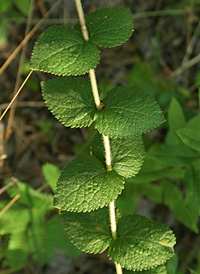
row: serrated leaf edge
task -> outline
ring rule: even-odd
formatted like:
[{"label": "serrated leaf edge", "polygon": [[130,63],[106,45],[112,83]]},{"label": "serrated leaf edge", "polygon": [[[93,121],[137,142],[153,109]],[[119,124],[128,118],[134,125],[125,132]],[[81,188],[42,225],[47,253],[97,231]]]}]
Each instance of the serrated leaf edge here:
[{"label": "serrated leaf edge", "polygon": [[[109,48],[115,47],[119,46],[123,44],[127,41],[129,40],[129,39],[132,35],[134,31],[134,25],[132,20],[132,33],[130,33],[130,35],[121,42],[116,44],[113,46],[106,46],[99,44],[95,43],[97,42],[92,41],[92,37],[89,37],[89,41],[94,44],[100,47]],[[88,15],[89,15],[96,12],[96,11],[103,10],[113,10],[113,8],[114,7],[110,7],[106,8],[103,8],[95,11],[89,14]],[[123,7],[124,8],[119,7],[115,7],[114,9],[119,9],[117,10],[124,9],[131,11],[127,8]],[[79,24],[80,24],[79,21],[78,21],[75,26]],[[87,14],[86,17],[87,18]]]},{"label": "serrated leaf edge", "polygon": [[[63,118],[59,118],[59,120],[54,113],[54,110],[49,109],[51,108],[47,105],[47,100],[45,100],[44,95],[43,88],[42,91],[42,96],[44,101],[47,108],[60,123],[66,127],[75,128],[79,128],[88,127],[93,123],[94,119],[93,117],[92,121],[88,124],[85,124],[84,122],[84,124],[80,126],[81,125],[77,126],[72,125],[68,124],[64,124],[66,123],[61,119]],[[46,81],[42,81],[41,84],[41,88],[43,84],[43,82],[44,82]]]},{"label": "serrated leaf edge", "polygon": [[[118,173],[117,174],[127,179],[130,178],[132,178],[136,176],[139,172],[144,162],[145,157],[145,153],[144,142],[143,138],[141,136],[142,144],[142,150],[141,148],[142,154],[142,162],[137,173],[132,176],[126,176],[128,175],[124,176],[120,175],[114,167],[114,163],[113,166],[113,170],[116,170],[114,171]],[[128,136],[131,137],[137,137],[141,135],[134,135],[132,136]],[[120,137],[121,140],[123,138],[129,138],[127,137]],[[119,137],[113,137],[115,138],[119,138]]]},{"label": "serrated leaf edge", "polygon": [[[35,48],[38,44],[38,40],[43,36],[44,32],[42,32],[40,36],[39,36],[37,41],[35,42],[33,50],[31,54],[30,61],[30,69],[34,71],[38,71],[46,73],[49,73],[53,75],[60,76],[74,76],[83,75],[87,74],[90,70],[91,69],[95,69],[98,65],[100,61],[100,52],[97,47],[99,56],[98,63],[97,61],[96,65],[91,67],[90,69],[83,73],[69,73],[65,74],[59,73],[61,74],[57,73],[52,73],[50,70],[36,69],[35,68],[31,66],[31,61],[35,54]],[[50,28],[52,28],[55,26],[52,26],[46,29],[46,30]],[[71,29],[75,31],[74,28],[71,28]],[[84,39],[83,42],[85,42]],[[58,26],[60,26],[59,24]]]},{"label": "serrated leaf edge", "polygon": [[[124,138],[133,136],[137,136],[139,134],[122,135],[124,136],[119,135],[121,136],[117,135],[111,135],[109,132],[109,137],[114,138]],[[146,131],[141,133],[141,134],[148,133],[152,130],[158,127],[164,123],[165,121],[166,123],[166,119],[164,119],[162,123],[155,125],[155,127],[153,127]],[[108,133],[106,132],[101,131],[97,128],[99,127],[96,127],[95,121],[97,116],[95,115],[97,115],[95,112],[94,119],[94,126],[96,130],[99,130],[97,131],[101,134],[108,135]]]},{"label": "serrated leaf edge", "polygon": [[[100,209],[109,205],[109,203],[113,201],[113,199],[115,199],[121,194],[123,189],[124,189],[125,182],[124,177],[120,175],[115,171],[118,175],[119,176],[123,179],[122,183],[123,185],[121,187],[121,191],[112,198],[111,201],[106,203],[106,204],[99,206],[95,207],[94,209],[86,210],[74,210],[71,208],[68,210],[64,210],[62,211],[73,212],[71,213],[75,212],[79,213],[83,212],[83,213],[87,212],[91,212],[96,210],[99,209]],[[91,157],[95,157],[103,166],[105,170],[104,172],[110,172],[108,171],[107,171],[105,167],[99,159],[94,156]],[[77,159],[82,157],[75,157],[75,158],[68,162],[67,165],[70,163],[71,163]],[[55,206],[54,202],[55,200],[54,198],[53,205],[54,207],[58,209],[62,210],[62,208]],[[61,173],[60,175],[57,182],[58,182],[61,176]],[[57,184],[56,182],[56,186],[57,188]],[[62,174],[62,171],[61,172]],[[54,196],[55,198],[55,195]]]},{"label": "serrated leaf edge", "polygon": [[[82,213],[88,212],[92,212],[96,210],[101,209],[104,207],[108,206],[111,201],[112,202],[115,199],[121,194],[123,189],[124,189],[125,182],[123,179],[123,186],[121,187],[121,191],[112,198],[110,202],[108,202],[103,205],[99,206],[97,206],[94,208],[87,210],[89,209],[85,210],[87,209],[83,210],[85,209],[81,210],[74,210],[71,208],[68,210],[67,211],[66,209],[62,211],[73,212],[73,213],[75,212],[79,213],[84,212]],[[63,210],[59,207],[57,207],[54,205],[55,208]],[[116,173],[124,179],[123,177],[116,172]],[[107,172],[106,170],[105,172]]]}]

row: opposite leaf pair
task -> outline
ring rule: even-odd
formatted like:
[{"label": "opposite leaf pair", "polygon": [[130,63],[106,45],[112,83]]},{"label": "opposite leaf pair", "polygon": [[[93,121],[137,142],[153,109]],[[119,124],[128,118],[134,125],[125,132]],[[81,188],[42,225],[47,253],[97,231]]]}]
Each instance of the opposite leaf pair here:
[{"label": "opposite leaf pair", "polygon": [[102,110],[97,110],[95,106],[90,83],[88,80],[84,79],[68,77],[58,77],[42,83],[42,90],[44,99],[48,107],[57,119],[67,127],[84,127],[89,126],[94,122],[95,122],[94,126],[99,132],[110,137],[124,137],[140,135],[161,124],[165,121],[159,106],[153,98],[147,94],[143,92],[136,91],[130,88],[122,87],[118,87],[114,88],[108,92],[106,97],[102,100],[103,106]]},{"label": "opposite leaf pair", "polygon": [[[108,254],[109,258],[118,263],[124,268],[135,271],[140,271],[154,268],[146,273],[166,273],[166,266],[156,267],[163,264],[173,256],[173,246],[175,243],[175,238],[172,231],[165,225],[142,216],[126,216],[122,217],[118,216],[118,235],[117,239],[113,239],[110,230],[108,211],[106,207],[93,212],[87,213],[78,213],[62,212],[62,216],[67,234],[74,244],[77,247],[84,252],[91,253],[101,253],[109,248]],[[160,272],[157,272],[157,267]]]},{"label": "opposite leaf pair", "polygon": [[96,46],[110,47],[114,47],[122,44],[131,36],[133,28],[132,17],[128,8],[108,8],[106,9],[98,10],[85,17],[89,36],[89,41],[85,41],[83,38],[79,22],[72,28],[64,26],[54,26],[49,28],[45,31],[43,33],[35,44],[31,60],[31,68],[34,70],[38,70],[51,73],[57,75],[82,75],[87,73],[91,69],[95,68],[99,62],[100,57],[99,54],[100,52]]},{"label": "opposite leaf pair", "polygon": [[[67,127],[84,127],[89,126],[93,123],[98,132],[111,138],[112,170],[107,172],[103,158],[104,151],[101,139],[98,134],[94,139],[91,150],[92,155],[74,159],[64,168],[58,181],[55,196],[55,206],[69,212],[63,212],[62,215],[67,233],[74,244],[84,252],[95,253],[102,252],[109,247],[109,257],[116,263],[129,270],[140,271],[151,273],[166,273],[166,268],[162,266],[173,254],[173,247],[175,240],[173,233],[168,227],[142,216],[134,216],[118,217],[118,230],[116,239],[111,235],[107,208],[100,209],[117,198],[124,186],[124,178],[135,176],[138,172],[143,162],[144,152],[141,134],[146,132],[164,122],[164,118],[158,105],[148,94],[123,87],[117,87],[109,91],[106,96],[101,97],[101,108],[97,109],[95,105],[89,80],[66,77],[59,77],[42,83],[43,96],[47,106],[57,119]],[[89,36],[88,42],[83,39],[79,22],[75,25],[74,29],[62,26],[57,26],[47,29],[41,36],[35,46],[31,61],[31,68],[58,75],[82,75],[95,68],[99,61],[99,51],[96,46],[112,47],[124,43],[131,35],[133,27],[131,12],[127,9],[115,8],[109,8],[96,11],[86,16],[86,24]],[[148,272],[147,269],[153,269]]]}]

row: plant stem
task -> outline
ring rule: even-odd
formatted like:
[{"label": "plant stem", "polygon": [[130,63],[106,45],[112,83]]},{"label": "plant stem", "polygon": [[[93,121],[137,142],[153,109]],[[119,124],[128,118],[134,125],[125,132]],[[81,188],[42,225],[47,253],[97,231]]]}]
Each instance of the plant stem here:
[{"label": "plant stem", "polygon": [[94,69],[90,69],[89,73],[90,77],[91,87],[92,85],[92,90],[96,106],[97,109],[99,109],[100,105],[100,99],[98,89],[96,80],[95,71]]},{"label": "plant stem", "polygon": [[116,223],[115,210],[115,206],[114,199],[109,205],[110,216],[111,230],[112,236],[115,240],[117,238],[116,227]]},{"label": "plant stem", "polygon": [[116,263],[115,264],[117,274],[123,274],[121,265]]},{"label": "plant stem", "polygon": [[77,10],[79,18],[79,19],[81,26],[83,36],[86,42],[87,40],[88,42],[89,38],[88,32],[86,27],[84,14],[81,2],[80,0],[75,0]]},{"label": "plant stem", "polygon": [[[101,104],[98,90],[96,78],[95,71],[94,69],[90,69],[89,73],[90,77],[90,80],[93,94],[95,103],[97,108],[98,110]],[[75,0],[76,5],[79,18],[81,26],[83,36],[86,42],[87,41],[89,40],[89,37],[87,29],[85,22],[84,14],[81,2],[80,0]],[[113,239],[116,239],[117,235],[117,229],[115,213],[115,206],[114,199],[109,205],[110,219],[111,227],[111,231]],[[111,151],[110,146],[109,137],[102,134],[104,143],[105,153],[107,171],[111,171],[112,170],[111,159]],[[122,268],[120,264],[115,263],[116,270],[117,274],[122,274]]]},{"label": "plant stem", "polygon": [[105,151],[105,155],[106,161],[107,171],[111,171],[112,170],[111,159],[111,155],[110,144],[109,137],[104,135],[102,135],[103,137]]}]

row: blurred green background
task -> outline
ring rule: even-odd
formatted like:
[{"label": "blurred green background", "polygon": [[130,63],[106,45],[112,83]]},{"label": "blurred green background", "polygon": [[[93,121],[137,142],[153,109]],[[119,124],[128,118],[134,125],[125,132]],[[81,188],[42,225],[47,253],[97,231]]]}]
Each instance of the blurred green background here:
[{"label": "blurred green background", "polygon": [[[101,88],[105,92],[117,85],[128,86],[147,92],[158,101],[167,120],[162,126],[147,133],[143,138],[146,151],[145,163],[137,176],[127,181],[125,189],[117,201],[117,206],[122,214],[140,214],[163,222],[172,228],[177,238],[176,254],[169,262],[167,266],[169,274],[200,273],[200,245],[199,226],[200,204],[200,115],[199,111],[200,95],[200,0],[139,0],[82,0],[83,6],[86,14],[100,8],[111,7],[128,7],[133,14],[134,32],[130,40],[122,46],[111,49],[102,49],[100,63],[96,70],[98,82]],[[34,72],[18,98],[12,112],[8,113],[0,123],[0,244],[0,273],[96,273],[114,273],[114,267],[104,254],[95,257],[82,254],[70,244],[64,232],[58,213],[52,206],[54,188],[61,169],[76,155],[85,155],[90,153],[90,146],[95,133],[93,127],[80,129],[70,129],[63,126],[52,116],[42,101],[39,82],[51,78],[51,75]],[[0,67],[5,63],[30,30],[34,28],[56,2],[55,0],[0,0]],[[17,89],[29,72],[29,61],[34,43],[44,29],[54,24],[64,24],[73,26],[77,19],[74,1],[64,0],[54,7],[48,18],[44,19],[37,31],[32,34],[28,42],[4,71],[0,75],[0,114],[4,111]]]}]

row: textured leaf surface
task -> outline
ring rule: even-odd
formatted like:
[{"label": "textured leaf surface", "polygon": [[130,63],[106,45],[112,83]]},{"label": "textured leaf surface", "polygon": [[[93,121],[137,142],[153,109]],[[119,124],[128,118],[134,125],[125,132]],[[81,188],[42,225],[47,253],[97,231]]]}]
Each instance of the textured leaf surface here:
[{"label": "textured leaf surface", "polygon": [[95,114],[96,125],[95,123],[96,130],[97,128],[99,132],[112,137],[126,137],[135,135],[139,135],[159,125],[165,121],[159,106],[153,98],[147,94],[143,92],[136,91],[130,88],[120,87],[116,87],[108,92],[107,97],[103,100],[104,108]]},{"label": "textured leaf surface", "polygon": [[[86,21],[87,31],[88,29],[89,37],[90,41],[100,46],[107,47],[114,47],[122,44],[129,39],[132,33],[133,29],[133,23],[132,16],[128,8],[105,8],[103,9],[97,10],[89,14],[85,17]],[[78,23],[75,28],[81,28]]]},{"label": "textured leaf surface", "polygon": [[178,129],[176,132],[181,139],[186,145],[195,150],[200,151],[200,134],[199,130],[192,129],[188,128],[180,128],[182,129]]},{"label": "textured leaf surface", "polygon": [[68,236],[77,248],[78,248],[84,252],[93,253],[100,253],[104,251],[109,245],[109,243],[112,237],[110,233],[110,228],[108,212],[108,208],[104,208],[102,209],[88,213],[82,213],[62,212],[61,216],[63,220],[64,226]]},{"label": "textured leaf surface", "polygon": [[167,274],[167,270],[165,265],[161,265],[163,266],[159,266],[155,268],[149,270],[139,271],[131,271],[124,269],[123,270],[123,274]]},{"label": "textured leaf surface", "polygon": [[32,55],[31,60],[31,69],[40,71],[47,72],[57,75],[79,75],[87,73],[91,69],[95,68],[99,61],[99,51],[93,43],[89,42],[85,42],[80,32],[73,29],[69,27],[63,26],[54,26],[45,30],[41,35],[38,40],[35,44]]},{"label": "textured leaf surface", "polygon": [[118,236],[116,240],[113,239],[111,242],[108,256],[115,262],[119,263],[124,268],[135,271],[139,271],[151,269],[164,264],[169,258],[173,256],[173,247],[175,243],[175,238],[172,231],[168,227],[163,224],[159,223],[155,221],[142,216],[126,216],[119,219],[118,226]]},{"label": "textured leaf surface", "polygon": [[72,161],[64,168],[58,181],[57,186],[55,193],[55,197],[54,204],[57,208],[64,210],[71,211],[84,212],[94,210],[101,208],[106,205],[117,197],[121,192],[124,187],[124,182],[122,177],[118,175],[115,171],[107,172],[103,164],[96,158],[92,156],[83,156],[85,157],[78,158]]},{"label": "textured leaf surface", "polygon": [[[112,168],[120,175],[126,178],[132,177],[136,175],[139,171],[142,165],[144,158],[144,148],[143,143],[142,136],[132,136],[134,137],[118,138],[110,138],[111,155],[112,161]],[[93,141],[92,148],[92,153],[99,159],[104,162],[105,161],[104,154],[104,149],[101,135],[100,134],[96,134]]]},{"label": "textured leaf surface", "polygon": [[56,118],[67,127],[79,127],[88,126],[92,124],[94,114],[96,111],[90,83],[88,80],[82,79],[78,79],[70,77],[59,77],[43,82],[42,83],[42,94],[47,106]]}]

